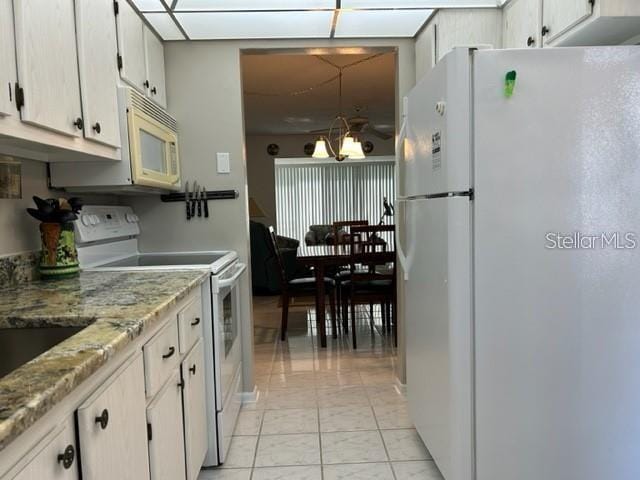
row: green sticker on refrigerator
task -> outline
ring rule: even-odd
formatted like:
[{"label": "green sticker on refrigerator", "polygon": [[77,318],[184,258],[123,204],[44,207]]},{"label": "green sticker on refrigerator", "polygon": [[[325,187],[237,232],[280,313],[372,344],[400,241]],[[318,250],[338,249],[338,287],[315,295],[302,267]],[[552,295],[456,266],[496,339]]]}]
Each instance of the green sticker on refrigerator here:
[{"label": "green sticker on refrigerator", "polygon": [[511,98],[513,94],[515,87],[517,74],[515,70],[511,70],[513,71],[508,72],[505,77],[504,94],[506,98]]}]

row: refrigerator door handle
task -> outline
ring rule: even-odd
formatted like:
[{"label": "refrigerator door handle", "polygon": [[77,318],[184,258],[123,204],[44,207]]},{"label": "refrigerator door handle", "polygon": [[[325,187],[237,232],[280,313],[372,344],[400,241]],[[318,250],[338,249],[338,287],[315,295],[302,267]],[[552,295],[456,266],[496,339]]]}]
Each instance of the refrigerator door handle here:
[{"label": "refrigerator door handle", "polygon": [[410,206],[412,202],[406,202],[403,211],[405,230],[406,235],[404,239],[407,243],[408,248],[404,249],[398,232],[396,232],[397,243],[397,254],[398,260],[402,268],[404,280],[409,281],[414,253],[415,222],[413,218],[407,218],[407,210],[409,210],[410,216],[415,206]]},{"label": "refrigerator door handle", "polygon": [[400,180],[399,182],[400,165],[404,160],[404,142],[407,136],[408,126],[408,100],[405,96],[403,100],[404,108],[402,122],[395,145],[395,172],[394,179],[395,183],[396,201],[402,201],[406,200],[406,196],[400,194]]},{"label": "refrigerator door handle", "polygon": [[[406,197],[400,194],[400,180],[399,182],[400,165],[404,160],[404,143],[407,134],[408,112],[408,97],[403,97],[403,117],[401,126],[395,146],[395,172],[394,176],[396,197],[396,203],[405,201]],[[402,246],[401,236],[396,231],[397,245],[397,256],[402,269],[405,281],[409,281],[408,260]]]}]

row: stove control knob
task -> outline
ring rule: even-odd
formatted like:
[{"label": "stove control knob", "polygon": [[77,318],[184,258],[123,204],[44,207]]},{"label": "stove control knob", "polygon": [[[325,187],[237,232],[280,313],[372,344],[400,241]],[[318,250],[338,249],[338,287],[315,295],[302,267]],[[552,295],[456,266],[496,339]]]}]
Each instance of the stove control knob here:
[{"label": "stove control knob", "polygon": [[96,215],[91,215],[91,224],[94,225],[94,226],[99,224],[100,222],[100,220],[98,216]]},{"label": "stove control knob", "polygon": [[137,214],[133,214],[133,221],[137,223],[138,221],[139,223],[139,216],[138,218]]},{"label": "stove control knob", "polygon": [[90,215],[82,215],[81,217],[81,221],[83,225],[88,227],[89,226],[91,225],[91,220]]},{"label": "stove control knob", "polygon": [[127,223],[132,223],[134,221],[133,218],[133,214],[127,213],[125,215],[125,219]]}]

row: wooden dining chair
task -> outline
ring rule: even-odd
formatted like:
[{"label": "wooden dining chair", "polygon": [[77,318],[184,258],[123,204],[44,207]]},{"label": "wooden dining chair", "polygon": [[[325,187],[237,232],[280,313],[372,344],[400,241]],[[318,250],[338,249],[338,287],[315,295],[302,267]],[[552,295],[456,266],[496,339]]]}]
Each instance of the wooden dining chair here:
[{"label": "wooden dining chair", "polygon": [[[350,261],[350,278],[343,283],[344,292],[348,291],[348,295],[343,295],[342,302],[342,308],[343,318],[347,316],[350,309],[353,348],[357,350],[356,320],[355,309],[358,304],[380,304],[384,322],[391,326],[394,337],[394,343],[397,344],[396,305],[396,275],[395,268],[396,262],[394,245],[395,225],[377,225],[375,226],[355,226],[351,230],[349,263]],[[385,235],[391,239],[391,245],[382,239]]]},{"label": "wooden dining chair", "polygon": [[[333,223],[333,233],[335,244],[344,248],[348,247],[351,230],[353,227],[370,225],[369,224],[368,220],[352,220],[348,221],[337,221]],[[343,282],[349,279],[351,273],[348,265],[343,265],[333,272],[333,277],[336,282],[336,297],[338,305],[342,305],[343,289]],[[348,332],[348,319],[341,313],[343,329],[346,335]],[[370,306],[371,312],[373,309],[373,305]]]},{"label": "wooden dining chair", "polygon": [[[269,226],[269,231],[274,254],[277,260],[281,287],[281,303],[282,307],[281,328],[281,339],[283,342],[286,338],[288,324],[288,312],[291,299],[297,297],[316,297],[317,293],[315,277],[310,277],[288,278],[277,240],[277,237],[273,226]],[[330,301],[331,319],[334,339],[337,335],[336,307],[335,288],[335,282],[333,279],[324,277],[325,289]],[[324,319],[317,318],[317,322],[327,321]],[[321,301],[325,301],[324,297]]]},{"label": "wooden dining chair", "polygon": [[349,221],[337,221],[333,223],[333,230],[334,240],[337,245],[349,245],[349,238],[352,227],[369,225],[368,220],[351,220]]}]

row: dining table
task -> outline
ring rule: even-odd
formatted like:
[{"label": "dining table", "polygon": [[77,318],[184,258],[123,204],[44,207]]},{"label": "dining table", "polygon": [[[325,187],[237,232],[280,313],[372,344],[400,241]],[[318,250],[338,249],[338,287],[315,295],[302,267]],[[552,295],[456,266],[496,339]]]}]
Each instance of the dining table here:
[{"label": "dining table", "polygon": [[[349,266],[350,246],[347,244],[339,244],[337,245],[300,245],[298,249],[297,261],[301,265],[313,268],[316,282],[316,299],[315,297],[316,310],[317,332],[320,340],[320,344],[323,349],[327,347],[325,296],[326,296],[324,279],[328,267]],[[332,338],[337,338],[337,328],[333,328]]]}]

